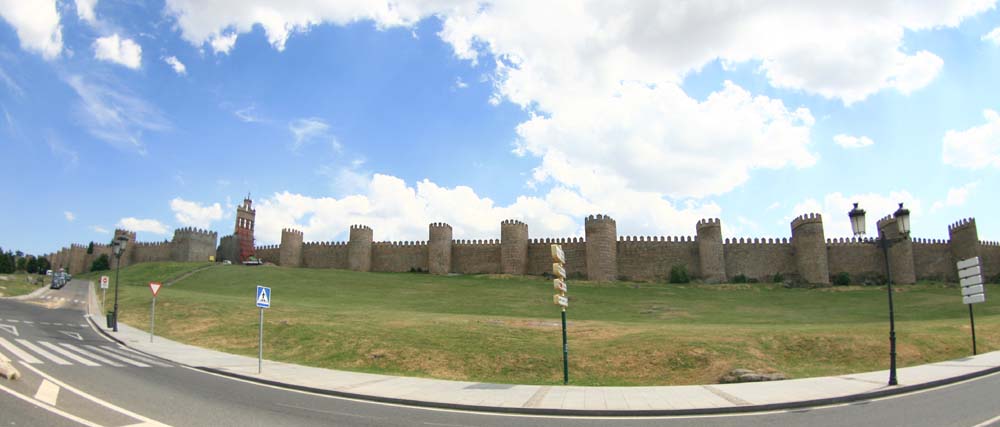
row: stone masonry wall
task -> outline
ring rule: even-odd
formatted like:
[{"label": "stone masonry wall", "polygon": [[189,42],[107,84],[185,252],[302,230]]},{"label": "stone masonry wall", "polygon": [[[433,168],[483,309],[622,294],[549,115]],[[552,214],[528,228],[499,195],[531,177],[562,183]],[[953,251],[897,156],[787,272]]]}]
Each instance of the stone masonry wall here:
[{"label": "stone masonry wall", "polygon": [[488,240],[457,240],[453,242],[451,258],[451,271],[456,273],[465,274],[496,274],[501,272],[501,246],[499,241],[494,239]]},{"label": "stone masonry wall", "polygon": [[829,261],[829,271],[832,276],[842,272],[848,273],[852,279],[858,281],[867,278],[885,277],[884,259],[881,247],[877,245],[875,239],[869,238],[864,240],[837,238],[827,240],[827,250]]},{"label": "stone masonry wall", "polygon": [[678,237],[636,237],[630,236],[620,238],[617,244],[618,279],[667,281],[672,267],[676,265],[684,265],[690,277],[700,277],[699,245],[692,236]]},{"label": "stone masonry wall", "polygon": [[956,267],[952,261],[950,246],[946,240],[913,239],[913,245],[914,265],[916,277],[921,280],[957,281]]},{"label": "stone masonry wall", "polygon": [[303,267],[312,268],[325,268],[348,269],[348,250],[346,242],[308,242],[303,245],[302,257]]},{"label": "stone masonry wall", "polygon": [[551,244],[561,244],[566,258],[565,268],[570,279],[585,279],[587,274],[586,261],[586,244],[582,238],[563,238],[559,239],[530,239],[528,244],[526,273],[530,275],[542,275],[546,273],[552,274]]},{"label": "stone masonry wall", "polygon": [[794,250],[787,238],[779,240],[773,239],[742,239],[725,239],[723,247],[727,275],[730,279],[741,274],[763,282],[771,282],[774,275],[780,273],[787,279],[797,278],[797,268],[794,256]]},{"label": "stone masonry wall", "polygon": [[984,279],[996,283],[1000,278],[1000,250],[1000,243],[993,241],[983,241],[980,246],[980,253],[981,263],[983,266],[983,271]]},{"label": "stone masonry wall", "polygon": [[411,242],[378,242],[373,244],[372,249],[372,263],[371,267],[372,271],[383,272],[405,272],[417,269],[424,271],[428,271],[428,244],[425,242]]}]

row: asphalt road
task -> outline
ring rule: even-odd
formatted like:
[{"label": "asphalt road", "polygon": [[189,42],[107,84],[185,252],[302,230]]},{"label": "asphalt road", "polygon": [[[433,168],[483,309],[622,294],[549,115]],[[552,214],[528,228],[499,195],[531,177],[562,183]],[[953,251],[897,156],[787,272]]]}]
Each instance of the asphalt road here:
[{"label": "asphalt road", "polygon": [[[220,376],[134,352],[108,340],[94,330],[83,316],[87,282],[75,281],[62,290],[49,291],[32,301],[0,300],[0,353],[13,360],[24,377],[16,381],[0,380],[0,425],[92,425],[123,426],[132,424],[190,426],[520,426],[797,426],[976,426],[988,420],[1000,427],[1000,407],[996,397],[1000,389],[1000,373],[958,384],[895,397],[836,406],[763,413],[720,416],[642,418],[595,418],[516,416],[418,408],[329,397],[271,387]],[[125,307],[121,309],[145,310],[149,307]]]}]

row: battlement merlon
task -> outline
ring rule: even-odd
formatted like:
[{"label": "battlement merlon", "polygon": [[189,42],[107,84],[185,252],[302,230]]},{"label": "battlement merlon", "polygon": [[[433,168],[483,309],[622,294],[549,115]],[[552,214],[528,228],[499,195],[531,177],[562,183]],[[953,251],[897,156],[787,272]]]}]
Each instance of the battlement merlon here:
[{"label": "battlement merlon", "polygon": [[283,235],[285,233],[292,234],[303,235],[303,232],[299,230],[290,228],[283,228],[282,231]]},{"label": "battlement merlon", "polygon": [[175,238],[179,236],[202,236],[216,238],[218,234],[217,232],[193,227],[185,227],[181,228],[175,229],[174,234]]},{"label": "battlement merlon", "polygon": [[503,220],[501,223],[502,226],[514,226],[525,227],[529,226],[525,223],[519,220],[513,219],[506,219],[508,220]]},{"label": "battlement merlon", "polygon": [[708,218],[699,220],[696,226],[696,229],[708,228],[713,227],[721,227],[721,220],[718,218]]},{"label": "battlement merlon", "polygon": [[794,219],[791,224],[791,229],[794,230],[799,227],[803,225],[809,224],[816,223],[822,224],[822,215],[818,213],[807,213],[799,216]]},{"label": "battlement merlon", "polygon": [[608,215],[600,214],[592,215],[585,218],[585,224],[596,223],[607,223],[616,225],[616,221]]},{"label": "battlement merlon", "polygon": [[969,218],[965,218],[958,221],[948,226],[949,233],[952,234],[956,231],[967,228],[971,227],[975,227],[975,218],[971,217]]},{"label": "battlement merlon", "polygon": [[433,222],[435,223],[430,223],[429,226],[431,228],[441,228],[452,229],[451,225],[448,224],[443,222]]}]

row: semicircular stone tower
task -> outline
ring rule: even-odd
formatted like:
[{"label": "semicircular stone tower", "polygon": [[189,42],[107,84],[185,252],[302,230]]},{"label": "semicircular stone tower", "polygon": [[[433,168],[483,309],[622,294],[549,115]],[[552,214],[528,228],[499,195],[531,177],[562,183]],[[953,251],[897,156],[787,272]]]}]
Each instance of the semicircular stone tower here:
[{"label": "semicircular stone tower", "polygon": [[349,270],[367,272],[371,270],[373,231],[370,227],[363,225],[352,225],[350,229],[349,240],[347,245],[348,259],[348,266]]},{"label": "semicircular stone tower", "polygon": [[594,281],[614,281],[617,277],[617,238],[616,223],[610,216],[599,214],[590,216],[585,219],[586,270],[588,279]]},{"label": "semicircular stone tower", "polygon": [[792,243],[797,270],[801,280],[807,283],[816,284],[830,284],[827,250],[821,214],[815,213],[810,213],[799,216],[791,222]]},{"label": "semicircular stone tower", "polygon": [[722,283],[727,280],[725,266],[724,250],[721,229],[721,221],[717,218],[701,219],[696,225],[701,277],[707,283]]},{"label": "semicircular stone tower", "polygon": [[279,265],[285,267],[300,267],[302,262],[303,240],[303,232],[293,229],[283,229],[281,235],[281,241],[279,249]]},{"label": "semicircular stone tower", "polygon": [[891,216],[886,216],[877,222],[877,227],[881,235],[889,239],[899,239],[888,248],[888,261],[892,276],[893,282],[897,284],[912,284],[916,282],[913,246],[912,241],[909,236],[903,236],[899,231],[897,223],[897,219]]},{"label": "semicircular stone tower", "polygon": [[429,228],[428,255],[428,271],[432,274],[447,274],[451,272],[451,263],[453,231],[451,225],[444,223],[430,223]]},{"label": "semicircular stone tower", "polygon": [[501,272],[505,274],[522,275],[526,274],[527,268],[528,244],[528,225],[520,221],[511,219],[502,221],[501,226]]}]

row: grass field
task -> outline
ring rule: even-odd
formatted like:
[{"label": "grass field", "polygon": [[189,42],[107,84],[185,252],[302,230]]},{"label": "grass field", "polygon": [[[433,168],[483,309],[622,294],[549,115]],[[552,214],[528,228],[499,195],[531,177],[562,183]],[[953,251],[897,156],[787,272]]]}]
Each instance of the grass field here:
[{"label": "grass field", "polygon": [[[161,290],[157,300],[157,334],[190,344],[256,357],[258,312],[253,301],[257,284],[272,287],[272,307],[265,312],[265,358],[336,369],[460,380],[532,384],[561,384],[561,333],[559,311],[552,303],[552,283],[537,277],[439,276],[411,273],[358,273],[338,270],[229,266],[220,265],[201,270]],[[811,289],[789,289],[773,284],[673,285],[658,283],[596,283],[569,281],[569,336],[571,385],[651,385],[715,383],[721,375],[736,367],[781,372],[793,378],[888,369],[888,314],[885,288],[852,286]],[[901,367],[971,355],[968,312],[957,285],[929,284],[896,286],[895,299],[899,361]],[[147,263],[121,269],[121,321],[148,329],[150,301],[149,281],[168,281],[207,264]],[[975,307],[979,352],[1000,350],[1000,306],[994,298]],[[987,294],[1000,296],[1000,286],[989,284]]]},{"label": "grass field", "polygon": [[16,274],[0,274],[0,297],[6,297],[17,296],[27,294],[32,292],[43,286],[48,286],[52,277],[43,275],[33,274],[18,273]]}]

